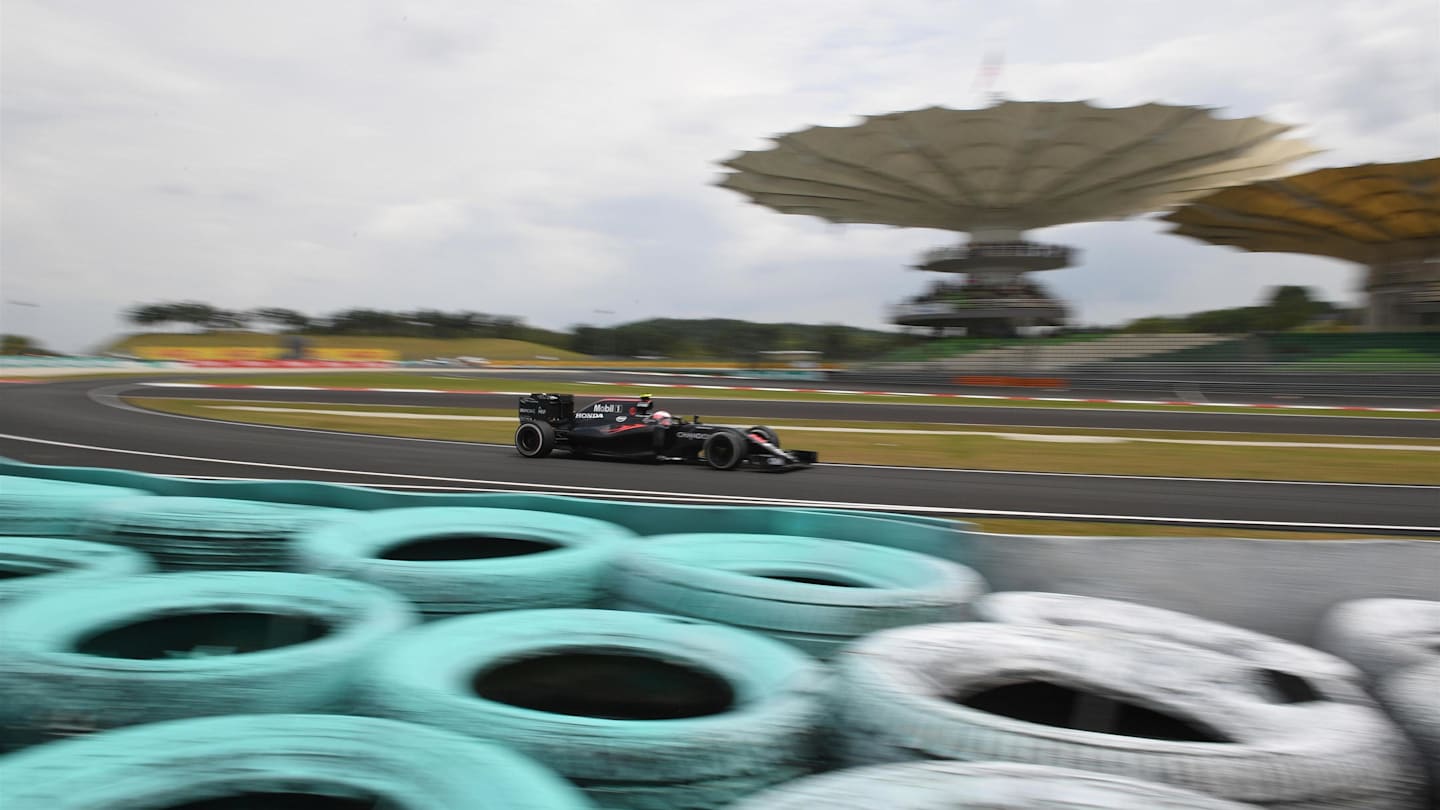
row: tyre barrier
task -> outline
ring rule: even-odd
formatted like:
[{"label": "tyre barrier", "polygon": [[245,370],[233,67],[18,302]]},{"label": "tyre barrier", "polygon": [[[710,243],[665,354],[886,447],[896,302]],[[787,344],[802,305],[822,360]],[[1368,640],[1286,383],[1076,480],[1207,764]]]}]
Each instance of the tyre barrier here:
[{"label": "tyre barrier", "polygon": [[559,607],[598,607],[603,597],[611,561],[625,543],[637,537],[630,531],[593,519],[533,511],[471,507],[416,507],[354,514],[296,536],[294,547],[296,569],[360,580],[392,589],[415,603],[427,618],[512,609]]},{"label": "tyre barrier", "polygon": [[7,475],[0,477],[0,535],[48,537],[75,537],[82,517],[92,506],[109,500],[154,497],[140,489]]},{"label": "tyre barrier", "polygon": [[1125,601],[1057,593],[1016,591],[991,593],[977,600],[972,609],[977,620],[1013,624],[1042,625],[1134,633],[1234,656],[1258,668],[1273,688],[1294,698],[1318,696],[1325,700],[1372,704],[1372,699],[1363,686],[1363,674],[1353,665],[1333,655],[1261,633],[1175,611]]},{"label": "tyre barrier", "polygon": [[356,663],[380,641],[415,622],[414,610],[396,594],[364,583],[303,574],[268,572],[216,572],[188,574],[156,574],[101,580],[47,592],[0,607],[0,712],[0,742],[16,747],[74,733],[191,716],[245,713],[321,712],[347,709]]},{"label": "tyre barrier", "polygon": [[746,628],[794,645],[813,655],[827,658],[859,636],[892,627],[967,619],[969,604],[987,589],[983,578],[963,565],[922,554],[867,544],[805,537],[743,534],[680,534],[652,537],[626,548],[617,561],[615,587],[620,608],[684,615]]},{"label": "tyre barrier", "polygon": [[79,531],[86,539],[132,547],[153,557],[161,571],[207,571],[230,570],[265,571],[287,570],[292,559],[291,537],[301,531],[353,513],[347,510],[291,504],[217,498],[154,496],[106,502],[91,509]]},{"label": "tyre barrier", "polygon": [[435,810],[583,810],[594,807],[578,791],[551,772],[518,753],[443,730],[377,718],[303,715],[244,715],[178,720],[104,732],[84,738],[59,741],[0,758],[5,810],[93,810],[97,808],[243,808],[353,810],[378,807]]},{"label": "tyre barrier", "polygon": [[1379,686],[1379,696],[1391,715],[1406,732],[1422,754],[1429,777],[1431,806],[1440,807],[1440,660],[1403,669],[1389,676]]},{"label": "tyre barrier", "polygon": [[740,797],[804,774],[812,767],[814,734],[822,709],[823,669],[816,661],[786,645],[747,631],[681,617],[603,610],[555,609],[492,613],[441,620],[403,633],[368,665],[358,696],[361,712],[431,725],[507,744],[561,773],[603,807],[648,810],[718,808]]},{"label": "tyre barrier", "polygon": [[1348,601],[1335,607],[1323,618],[1319,632],[1320,646],[1355,665],[1374,681],[1381,681],[1392,673],[1410,667],[1440,660],[1440,602],[1410,599],[1377,598]]},{"label": "tyre barrier", "polygon": [[994,760],[1071,767],[1169,784],[1236,801],[1291,810],[1418,810],[1423,780],[1415,752],[1398,728],[1375,707],[1323,700],[1296,701],[1273,690],[1253,666],[1233,657],[1133,634],[1094,630],[971,622],[909,627],[875,633],[842,652],[837,661],[835,744],[842,763],[856,765],[923,759]]},{"label": "tyre barrier", "polygon": [[146,573],[152,569],[151,561],[144,555],[129,548],[66,538],[0,536],[0,604],[55,588],[100,579]]},{"label": "tyre barrier", "polygon": [[1183,789],[1106,774],[1063,768],[1007,763],[978,763],[936,761],[867,766],[807,777],[767,790],[732,805],[729,810],[871,810],[1035,810],[1039,808],[1061,808],[1072,810],[1245,810],[1255,805],[1237,803]]}]

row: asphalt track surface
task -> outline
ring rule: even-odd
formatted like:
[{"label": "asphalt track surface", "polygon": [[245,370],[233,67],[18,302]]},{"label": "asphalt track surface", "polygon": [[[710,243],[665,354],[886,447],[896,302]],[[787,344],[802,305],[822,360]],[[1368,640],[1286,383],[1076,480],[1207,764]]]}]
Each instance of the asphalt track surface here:
[{"label": "asphalt track surface", "polygon": [[[1228,528],[1315,528],[1375,534],[1440,534],[1440,486],[1352,484],[1032,473],[826,464],[781,477],[751,471],[717,472],[704,467],[577,460],[558,455],[546,460],[523,460],[508,446],[405,439],[226,423],[146,412],[126,406],[119,397],[162,392],[111,379],[0,386],[0,456],[36,464],[118,468],[175,476],[292,479],[442,491],[521,491],[669,502],[714,502],[877,509],[946,516],[1039,517],[1195,524]],[[1033,410],[912,405],[835,405],[821,415],[816,403],[726,402],[665,398],[664,407],[677,413],[727,417],[729,411],[758,420],[795,415],[833,419],[931,421],[960,424],[1118,427],[1435,438],[1440,426],[1435,420],[1137,412]],[[437,405],[417,395],[345,393],[307,391],[290,393],[302,401]],[[444,404],[512,408],[513,398],[477,398],[436,394]],[[226,398],[280,399],[275,391],[197,389]],[[920,420],[917,408],[944,412]]]}]

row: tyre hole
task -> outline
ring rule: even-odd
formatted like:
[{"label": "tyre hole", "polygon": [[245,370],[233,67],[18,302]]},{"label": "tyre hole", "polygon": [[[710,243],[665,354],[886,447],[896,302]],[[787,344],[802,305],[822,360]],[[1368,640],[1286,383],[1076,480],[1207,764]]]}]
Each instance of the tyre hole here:
[{"label": "tyre hole", "polygon": [[47,565],[29,564],[12,561],[0,562],[0,581],[21,578],[43,574],[55,573],[70,567],[61,565]]},{"label": "tyre hole", "polygon": [[952,699],[956,703],[982,711],[1022,721],[1055,727],[1132,737],[1188,742],[1227,743],[1234,741],[1216,731],[1184,718],[1109,697],[1039,680],[1008,684]]},{"label": "tyre hole", "polygon": [[779,580],[804,584],[819,585],[834,587],[861,588],[872,587],[867,583],[855,579],[829,573],[823,574],[781,571],[750,570],[743,572],[749,575],[763,578]]},{"label": "tyre hole", "polygon": [[700,669],[640,655],[624,653],[562,653],[509,662],[477,674],[471,683],[475,693],[484,699],[548,713],[619,720],[660,720],[707,716],[723,712],[735,704],[735,692],[724,679]]},{"label": "tyre hole", "polygon": [[259,652],[312,641],[326,635],[330,629],[326,623],[309,616],[252,612],[198,612],[170,615],[133,622],[83,638],[75,646],[75,650],[83,654],[114,658],[145,660],[198,657]]},{"label": "tyre hole", "polygon": [[151,810],[384,810],[388,808],[398,810],[397,806],[386,801],[382,797],[370,795],[353,797],[345,797],[287,792],[245,792],[229,795],[158,806]]},{"label": "tyre hole", "polygon": [[401,561],[447,561],[500,558],[526,555],[555,550],[560,545],[550,542],[539,540],[472,534],[447,534],[413,539],[387,549],[380,555],[381,559]]},{"label": "tyre hole", "polygon": [[1273,669],[1261,669],[1259,671],[1266,685],[1277,699],[1275,702],[1287,704],[1305,703],[1319,701],[1323,698],[1310,682],[1297,675]]}]

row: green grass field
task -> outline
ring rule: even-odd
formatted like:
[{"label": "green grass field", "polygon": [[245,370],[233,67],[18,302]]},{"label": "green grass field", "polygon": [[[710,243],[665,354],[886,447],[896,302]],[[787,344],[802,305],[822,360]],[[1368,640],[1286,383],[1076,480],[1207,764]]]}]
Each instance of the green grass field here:
[{"label": "green grass field", "polygon": [[275,385],[362,388],[426,388],[456,391],[544,391],[588,396],[654,394],[658,399],[667,397],[949,405],[1074,409],[1190,411],[1201,413],[1332,414],[1373,418],[1411,418],[1440,419],[1440,412],[1389,413],[1381,411],[1345,411],[1237,407],[1207,405],[1125,404],[989,399],[982,395],[960,398],[815,393],[786,390],[792,388],[826,388],[829,384],[822,382],[761,381],[736,379],[735,385],[778,389],[749,391],[694,388],[666,388],[651,384],[604,383],[592,384],[506,377],[502,375],[462,375],[432,370],[408,372],[316,372],[204,375],[188,369],[185,376],[216,383],[240,385]]},{"label": "green grass field", "polygon": [[[990,436],[923,437],[877,434],[839,434],[802,431],[801,426],[933,429],[934,425],[901,423],[806,422],[799,420],[768,420],[784,433],[787,445],[820,451],[822,459],[833,463],[877,463],[993,469],[1262,478],[1294,478],[1298,468],[1306,479],[1392,483],[1440,483],[1440,468],[1434,453],[1337,449],[1218,448],[1199,445],[1030,443]],[[509,444],[514,429],[513,412],[498,410],[286,403],[243,403],[280,412],[256,412],[229,409],[241,404],[178,398],[131,397],[131,404],[170,413],[243,422],[395,436]],[[1237,536],[1301,540],[1357,538],[1354,534],[1239,530],[1143,524],[978,518],[967,520],[986,532],[1009,534],[1170,537]],[[1059,436],[1164,439],[1168,438],[1303,442],[1305,438],[1259,434],[1201,434],[1159,431],[1112,431],[1051,428],[1005,428],[1004,433]],[[482,417],[496,421],[456,421],[302,413],[306,409],[358,412]],[[1369,444],[1379,440],[1314,437],[1311,442]],[[1403,440],[1405,444],[1440,446],[1436,440]]]},{"label": "green grass field", "polygon": [[[1440,440],[1380,440],[1252,434],[1040,428],[960,427],[918,423],[868,423],[803,420],[767,420],[785,434],[787,445],[817,450],[827,462],[1021,471],[1132,475],[1406,484],[1440,484],[1440,451],[1372,449],[1377,444],[1440,448]],[[497,410],[284,403],[239,403],[133,396],[127,400],[140,407],[191,416],[349,432],[503,444],[512,441],[514,412]],[[1282,442],[1284,448],[1166,443],[1175,439],[1183,441]],[[855,428],[892,431],[944,431],[937,435],[811,431],[803,428]],[[729,417],[712,421],[739,424],[760,420]],[[424,418],[428,416],[480,417],[472,421]],[[1305,444],[1343,444],[1355,448],[1309,447]],[[366,414],[418,414],[411,419]],[[262,407],[274,410],[250,411],[245,407]],[[1029,439],[990,435],[996,432]]]}]

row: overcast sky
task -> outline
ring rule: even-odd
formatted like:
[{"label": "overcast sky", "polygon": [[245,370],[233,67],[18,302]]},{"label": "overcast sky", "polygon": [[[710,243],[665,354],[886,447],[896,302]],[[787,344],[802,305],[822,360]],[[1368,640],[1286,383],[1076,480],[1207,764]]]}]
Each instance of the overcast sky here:
[{"label": "overcast sky", "polygon": [[[1440,152],[1440,5],[1432,0],[1007,0],[884,0],[419,2],[342,0],[4,0],[0,5],[3,188],[0,257],[4,331],[34,336],[50,349],[84,350],[128,329],[119,314],[134,304],[193,299],[232,309],[280,305],[318,316],[347,308],[471,310],[517,316],[548,329],[671,315],[885,327],[884,306],[924,289],[927,275],[903,269],[924,249],[956,240],[947,232],[830,225],[761,208],[714,186],[718,161],[809,124],[853,124],[859,115],[930,106],[983,107],[975,81],[986,50],[1004,51],[998,90],[1015,100],[1093,100],[1108,107],[1157,101],[1215,107],[1225,116],[1260,115],[1294,125],[1326,151],[1296,169],[1429,158]],[[1081,248],[1082,264],[1042,276],[1090,324],[1253,303],[1270,284],[1307,283],[1337,302],[1356,300],[1356,270],[1340,262],[1310,257],[1248,254],[1165,235],[1157,223],[1133,221],[1059,226],[1030,236]]]}]

